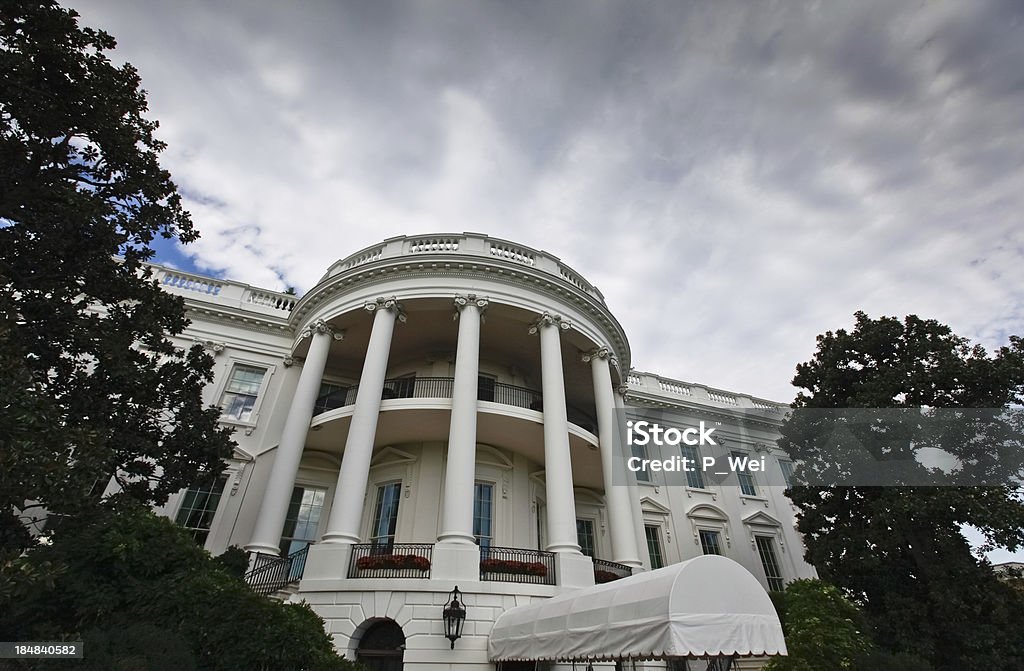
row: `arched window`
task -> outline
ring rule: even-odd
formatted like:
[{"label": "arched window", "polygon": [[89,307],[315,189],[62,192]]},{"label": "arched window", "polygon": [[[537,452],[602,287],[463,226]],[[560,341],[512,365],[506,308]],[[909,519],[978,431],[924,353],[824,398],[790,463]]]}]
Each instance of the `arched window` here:
[{"label": "arched window", "polygon": [[405,637],[400,626],[392,620],[382,620],[371,625],[361,637],[357,651],[357,660],[371,671],[401,671],[403,667],[403,659],[405,647]]}]

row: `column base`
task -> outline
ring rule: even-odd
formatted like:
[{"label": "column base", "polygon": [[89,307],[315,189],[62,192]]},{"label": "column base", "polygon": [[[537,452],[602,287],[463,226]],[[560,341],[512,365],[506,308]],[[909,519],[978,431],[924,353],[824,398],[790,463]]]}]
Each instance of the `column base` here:
[{"label": "column base", "polygon": [[303,580],[333,580],[346,578],[352,552],[352,545],[345,543],[318,543],[310,546],[303,573]]},{"label": "column base", "polygon": [[433,546],[430,579],[449,580],[468,582],[475,582],[480,580],[480,550],[478,545],[440,541]]},{"label": "column base", "polygon": [[595,586],[593,562],[590,557],[579,553],[560,552],[555,554],[555,560],[557,583],[560,587],[577,588]]}]

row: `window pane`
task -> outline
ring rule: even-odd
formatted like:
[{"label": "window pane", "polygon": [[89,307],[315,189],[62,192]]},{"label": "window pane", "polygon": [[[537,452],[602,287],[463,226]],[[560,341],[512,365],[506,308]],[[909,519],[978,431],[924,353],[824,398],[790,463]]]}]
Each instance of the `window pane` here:
[{"label": "window pane", "polygon": [[579,542],[583,554],[590,557],[595,557],[594,523],[590,520],[576,519],[578,543]]},{"label": "window pane", "polygon": [[493,538],[493,484],[483,483],[475,483],[474,494],[473,531],[477,544],[486,549],[492,544]]},{"label": "window pane", "polygon": [[[641,445],[633,444],[632,447],[632,455],[637,458],[643,460],[648,458],[645,447]],[[639,482],[650,482],[650,474],[646,468],[635,472],[636,477]]]},{"label": "window pane", "polygon": [[645,526],[645,532],[650,560],[652,570],[653,569],[663,568],[664,564],[660,540],[659,530],[657,526]]},{"label": "window pane", "polygon": [[699,530],[699,536],[703,554],[708,555],[712,554],[717,555],[721,555],[720,537],[718,532],[707,530]]},{"label": "window pane", "polygon": [[377,499],[371,541],[376,544],[394,544],[397,525],[397,519],[400,499],[401,483],[397,482],[379,486],[377,493]]},{"label": "window pane", "polygon": [[239,364],[234,367],[221,400],[222,413],[224,417],[241,421],[250,421],[252,412],[265,374],[265,369]]},{"label": "window pane", "polygon": [[[737,470],[737,476],[739,483],[741,494],[749,496],[756,496],[757,492],[752,475],[747,471],[741,470]],[[749,456],[742,452],[732,452],[731,455],[734,459],[748,459]]]},{"label": "window pane", "polygon": [[782,576],[774,549],[773,539],[766,536],[755,536],[756,545],[767,580],[769,591],[782,591],[784,587]]},{"label": "window pane", "polygon": [[177,523],[189,530],[193,538],[201,545],[205,544],[226,482],[228,477],[222,475],[216,479],[201,483],[189,488],[184,495],[176,519]]},{"label": "window pane", "polygon": [[693,470],[686,471],[688,486],[692,488],[703,489],[704,485],[699,452],[695,446],[681,445],[682,457],[688,460],[687,466]]},{"label": "window pane", "polygon": [[300,486],[296,486],[293,490],[283,531],[280,547],[283,556],[293,553],[312,543],[316,540],[326,494],[326,488]]},{"label": "window pane", "polygon": [[792,487],[793,465],[791,462],[785,461],[780,461],[779,463],[787,489],[788,488]]}]

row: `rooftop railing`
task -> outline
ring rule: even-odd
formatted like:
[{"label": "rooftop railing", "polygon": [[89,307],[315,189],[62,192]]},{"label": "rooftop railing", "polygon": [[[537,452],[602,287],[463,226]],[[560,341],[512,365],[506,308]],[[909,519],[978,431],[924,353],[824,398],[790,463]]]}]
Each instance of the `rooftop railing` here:
[{"label": "rooftop railing", "polygon": [[370,263],[407,256],[448,255],[471,256],[502,260],[518,265],[548,273],[569,283],[585,293],[604,302],[603,296],[599,290],[556,256],[545,251],[534,249],[520,244],[475,233],[417,236],[399,236],[366,248],[340,260],[331,267],[324,279]]},{"label": "rooftop railing", "polygon": [[215,279],[174,269],[153,265],[152,269],[154,277],[163,289],[172,293],[230,307],[287,318],[298,298],[294,295],[257,288],[247,284],[226,280]]}]

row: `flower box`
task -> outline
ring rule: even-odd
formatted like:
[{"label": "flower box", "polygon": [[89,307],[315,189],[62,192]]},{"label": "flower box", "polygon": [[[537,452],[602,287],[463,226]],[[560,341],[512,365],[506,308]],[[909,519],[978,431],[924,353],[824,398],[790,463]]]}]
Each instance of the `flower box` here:
[{"label": "flower box", "polygon": [[416,569],[425,571],[430,569],[431,563],[426,557],[409,554],[384,554],[380,555],[372,555],[359,558],[356,562],[356,566],[360,571],[369,570],[392,569]]},{"label": "flower box", "polygon": [[607,570],[595,569],[594,572],[595,584],[601,584],[614,581],[625,577]]},{"label": "flower box", "polygon": [[483,559],[480,564],[481,572],[488,573],[498,573],[516,575],[529,575],[543,577],[547,575],[547,568],[542,562],[528,562],[513,560],[491,559]]}]

